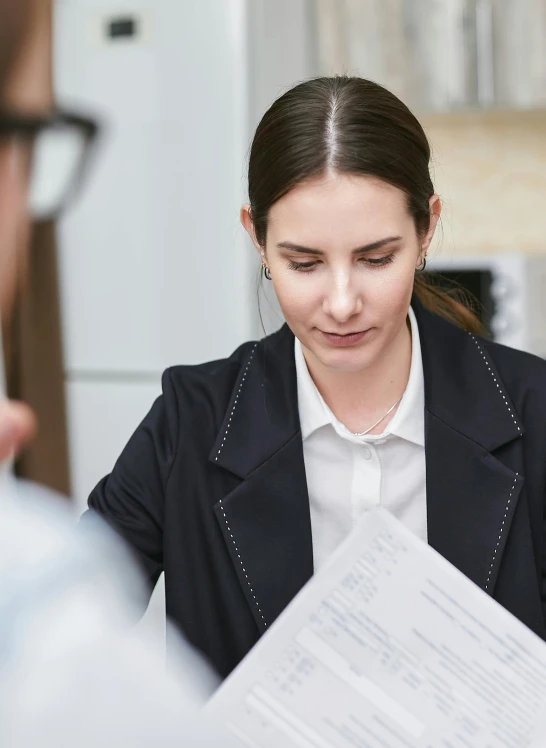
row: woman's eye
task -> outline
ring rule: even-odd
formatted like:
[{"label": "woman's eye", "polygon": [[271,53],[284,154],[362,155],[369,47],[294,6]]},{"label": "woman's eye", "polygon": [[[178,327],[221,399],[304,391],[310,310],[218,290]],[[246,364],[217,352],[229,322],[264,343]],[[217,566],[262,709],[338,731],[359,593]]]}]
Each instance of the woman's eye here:
[{"label": "woman's eye", "polygon": [[318,263],[317,261],[306,262],[304,263],[300,263],[292,261],[288,261],[288,269],[304,272],[312,270]]},{"label": "woman's eye", "polygon": [[380,258],[367,258],[365,257],[361,258],[363,262],[369,266],[376,267],[384,266],[390,264],[394,260],[394,256],[392,253]]},{"label": "woman's eye", "polygon": [[[394,253],[378,258],[360,257],[359,261],[370,267],[381,267],[390,264],[394,259]],[[314,260],[316,261],[301,262],[289,261],[288,264],[288,269],[302,272],[310,272],[320,264],[320,261]]]}]

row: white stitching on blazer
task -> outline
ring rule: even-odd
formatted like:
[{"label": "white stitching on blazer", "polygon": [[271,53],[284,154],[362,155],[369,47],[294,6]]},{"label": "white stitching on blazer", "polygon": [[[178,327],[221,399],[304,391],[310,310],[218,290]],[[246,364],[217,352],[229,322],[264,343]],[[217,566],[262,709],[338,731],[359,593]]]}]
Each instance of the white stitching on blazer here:
[{"label": "white stitching on blazer", "polygon": [[504,516],[502,521],[498,539],[496,545],[493,556],[486,582],[485,590],[488,591],[489,586],[494,565],[498,549],[500,545],[501,538],[511,501],[512,495],[514,491],[517,481],[518,473],[516,473],[516,476],[510,492],[509,498],[506,507]]},{"label": "white stitching on blazer", "polygon": [[[222,504],[222,499],[219,503],[222,510],[227,529],[229,533],[242,569],[252,596],[265,627],[268,622],[266,622],[244,566],[235,539],[228,522],[225,510]],[[234,404],[230,415],[224,436],[215,460],[217,460],[225,443],[240,394],[250,366],[258,343],[255,343],[247,362],[241,382],[235,398]]]},{"label": "white stitching on blazer", "polygon": [[226,441],[238,400],[242,390],[243,385],[245,380],[255,352],[258,343],[255,344],[247,361],[246,366],[239,388],[237,392],[232,410],[230,414],[228,422],[224,436],[222,442],[215,458],[216,462]]},{"label": "white stitching on blazer", "polygon": [[255,594],[242,561],[240,554],[230,527],[227,518],[224,508],[222,504],[222,499],[219,503],[223,513],[226,526],[231,538],[244,575],[257,608],[265,627],[267,626],[267,622],[266,622]]},{"label": "white stitching on blazer", "polygon": [[508,410],[510,416],[517,428],[521,434],[521,429],[518,424],[505,396],[491,368],[483,350],[481,346],[478,342],[474,335],[471,334],[471,338],[475,343],[488,369],[492,376],[500,395],[501,395]]},{"label": "white stitching on blazer", "polygon": [[[517,482],[518,473],[516,473],[516,477],[509,496],[494,552],[486,581],[485,590],[489,592],[489,587],[497,553],[501,540],[506,520],[511,502],[512,495]],[[521,429],[517,422],[505,396],[490,366],[483,349],[473,334],[470,335],[476,345],[488,369],[492,376],[500,395],[501,395],[511,418],[516,426],[519,433],[521,434]]]}]

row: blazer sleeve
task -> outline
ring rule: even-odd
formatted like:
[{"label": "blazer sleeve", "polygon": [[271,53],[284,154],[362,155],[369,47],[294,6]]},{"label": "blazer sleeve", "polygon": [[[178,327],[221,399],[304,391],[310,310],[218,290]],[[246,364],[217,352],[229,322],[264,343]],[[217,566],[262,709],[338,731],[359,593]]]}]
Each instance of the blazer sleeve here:
[{"label": "blazer sleeve", "polygon": [[128,544],[152,589],[163,569],[163,526],[166,489],[177,448],[179,415],[179,404],[169,369],[162,376],[162,395],[158,398],[149,412],[130,439],[110,474],[102,479],[90,495],[88,503],[90,511],[98,513]]}]

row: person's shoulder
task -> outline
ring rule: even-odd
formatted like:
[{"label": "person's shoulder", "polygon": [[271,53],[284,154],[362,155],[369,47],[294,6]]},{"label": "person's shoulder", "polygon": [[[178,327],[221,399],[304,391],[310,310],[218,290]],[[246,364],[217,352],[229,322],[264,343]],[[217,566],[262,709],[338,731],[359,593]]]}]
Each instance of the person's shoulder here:
[{"label": "person's shoulder", "polygon": [[170,367],[165,371],[172,379],[177,381],[193,377],[197,378],[202,377],[212,377],[212,378],[225,376],[227,372],[239,370],[260,342],[256,340],[251,340],[243,343],[236,348],[230,356],[224,358],[216,359],[197,364],[183,364]]},{"label": "person's shoulder", "polygon": [[516,369],[522,372],[527,371],[532,374],[536,373],[543,376],[546,374],[546,360],[540,356],[518,349],[484,338],[473,336],[477,342],[487,350],[499,366],[507,367]]},{"label": "person's shoulder", "polygon": [[217,411],[228,406],[241,377],[249,375],[256,379],[265,376],[266,369],[268,378],[283,377],[284,368],[293,354],[294,336],[285,323],[280,329],[260,339],[247,341],[238,346],[230,356],[197,364],[172,366],[165,371],[162,378],[163,403],[168,410],[185,409],[189,405],[194,409],[201,410],[201,406]]},{"label": "person's shoulder", "polygon": [[177,365],[170,367],[163,373],[162,382],[163,393],[166,398],[170,399],[174,398],[188,400],[194,403],[203,397],[224,400],[229,398],[242,369],[261,341],[251,340],[242,344],[228,357],[190,365]]},{"label": "person's shoulder", "polygon": [[512,388],[518,388],[533,389],[543,393],[546,401],[546,360],[534,354],[507,346],[487,339],[474,336],[476,341],[491,357],[500,375],[505,383]]}]

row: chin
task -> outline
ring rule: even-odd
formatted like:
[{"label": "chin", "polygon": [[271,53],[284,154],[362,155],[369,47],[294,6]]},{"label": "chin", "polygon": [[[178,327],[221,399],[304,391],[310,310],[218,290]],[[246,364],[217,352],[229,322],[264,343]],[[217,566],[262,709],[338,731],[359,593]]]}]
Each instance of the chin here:
[{"label": "chin", "polygon": [[314,350],[312,352],[321,365],[330,370],[342,373],[352,373],[364,370],[372,363],[369,355],[365,355],[361,350],[318,351]]},{"label": "chin", "polygon": [[359,359],[361,360],[343,361],[333,361],[328,367],[330,370],[345,374],[361,372],[370,365],[371,361]]}]

